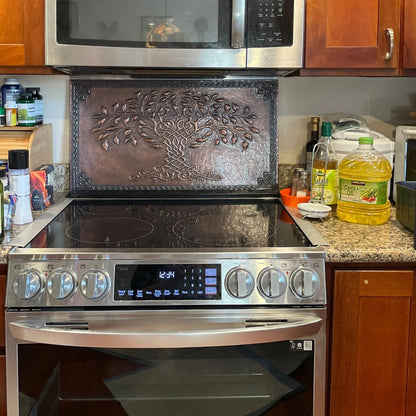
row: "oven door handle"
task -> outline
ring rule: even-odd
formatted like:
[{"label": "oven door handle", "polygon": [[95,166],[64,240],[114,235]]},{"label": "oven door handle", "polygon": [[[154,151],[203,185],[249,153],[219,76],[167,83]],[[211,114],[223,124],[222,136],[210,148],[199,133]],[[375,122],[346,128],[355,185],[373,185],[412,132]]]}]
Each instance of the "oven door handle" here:
[{"label": "oven door handle", "polygon": [[[140,322],[130,328],[123,325],[123,330],[118,329],[114,323],[109,323],[106,329],[104,321],[95,326],[93,322],[77,322],[52,325],[45,325],[34,322],[9,322],[9,330],[15,339],[25,342],[84,347],[107,348],[177,348],[243,345],[291,340],[312,336],[320,330],[323,324],[323,319],[315,316],[306,316],[305,318],[297,317],[289,321],[282,319],[248,319],[227,325],[223,324],[208,324],[206,328],[199,322],[199,327],[190,329],[185,326],[181,328],[176,322],[172,322],[173,330],[162,330],[152,329],[140,330]],[[165,321],[162,328],[166,328]]]}]

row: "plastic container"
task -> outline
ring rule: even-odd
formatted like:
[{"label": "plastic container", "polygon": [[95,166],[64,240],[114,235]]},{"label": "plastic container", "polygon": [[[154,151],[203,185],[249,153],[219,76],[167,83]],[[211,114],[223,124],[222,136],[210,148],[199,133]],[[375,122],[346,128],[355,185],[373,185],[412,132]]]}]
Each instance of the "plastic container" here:
[{"label": "plastic container", "polygon": [[339,219],[349,222],[372,225],[377,225],[385,223],[389,220],[391,208],[387,192],[392,170],[390,163],[381,153],[373,148],[373,137],[361,137],[359,140],[359,145],[358,149],[352,152],[343,159],[339,167],[339,196],[337,210],[337,214]]},{"label": "plastic container", "polygon": [[284,205],[290,207],[297,207],[298,203],[308,202],[310,198],[309,196],[301,197],[299,197],[291,195],[291,188],[285,188],[287,189],[282,189],[280,192],[280,196]]},{"label": "plastic container", "polygon": [[25,92],[33,94],[32,95],[34,100],[36,112],[36,125],[43,124],[44,119],[43,108],[43,98],[41,94],[39,93],[40,89],[40,87],[27,87],[26,89],[25,87]]},{"label": "plastic container", "polygon": [[17,105],[15,101],[7,101],[5,105],[5,116],[6,126],[13,127],[17,125]]},{"label": "plastic container", "polygon": [[22,93],[19,97],[17,104],[17,118],[19,126],[28,127],[36,125],[36,111],[35,102],[33,97],[31,93]]},{"label": "plastic container", "polygon": [[2,102],[2,106],[5,107],[6,102],[10,102],[12,101],[16,102],[21,93],[25,91],[24,90],[23,86],[19,84],[19,80],[16,78],[5,78],[5,82],[2,86],[1,88]]}]

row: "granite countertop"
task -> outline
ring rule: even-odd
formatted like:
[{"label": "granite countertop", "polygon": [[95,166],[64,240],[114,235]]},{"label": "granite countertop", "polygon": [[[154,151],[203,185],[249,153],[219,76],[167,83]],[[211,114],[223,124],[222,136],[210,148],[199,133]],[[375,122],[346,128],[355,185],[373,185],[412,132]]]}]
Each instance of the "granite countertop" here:
[{"label": "granite countertop", "polygon": [[[416,251],[414,247],[414,240],[413,233],[405,229],[396,219],[396,209],[392,207],[390,221],[384,225],[374,226],[348,223],[338,219],[335,212],[331,212],[329,216],[323,220],[315,219],[309,220],[329,244],[325,249],[327,263],[340,263],[353,262],[360,263],[383,262],[407,263],[416,262]],[[7,264],[7,256],[12,247],[8,244],[14,236],[25,231],[26,225],[19,225],[6,232],[5,238],[0,246],[0,264]],[[32,213],[35,221],[46,211],[37,211]]]},{"label": "granite countertop", "polygon": [[348,223],[338,219],[334,211],[324,220],[311,220],[317,229],[328,242],[330,246],[325,247],[326,255],[326,259],[329,263],[352,262],[358,262],[362,263],[373,262],[394,262],[403,263],[416,262],[416,251],[414,248],[414,237],[412,232],[406,229],[400,224],[396,218],[396,209],[392,207],[390,219],[388,223],[382,225],[374,226]]}]

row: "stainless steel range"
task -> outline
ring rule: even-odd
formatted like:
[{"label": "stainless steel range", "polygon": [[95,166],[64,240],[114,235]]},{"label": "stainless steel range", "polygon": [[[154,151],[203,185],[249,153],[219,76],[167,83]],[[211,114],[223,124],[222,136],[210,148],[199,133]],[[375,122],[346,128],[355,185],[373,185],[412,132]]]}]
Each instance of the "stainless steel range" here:
[{"label": "stainless steel range", "polygon": [[[87,413],[96,408],[108,415],[194,414],[209,415],[214,407],[219,414],[236,415],[259,414],[324,415],[326,291],[323,250],[314,247],[276,199],[251,200],[167,201],[64,200],[52,209],[58,214],[44,227],[52,215],[31,226],[34,236],[29,242],[15,241],[24,247],[13,249],[10,255],[7,295],[7,351],[8,415]],[[89,380],[87,387],[81,389],[72,385],[84,378]],[[95,363],[93,377],[90,372],[91,361]],[[195,406],[205,409],[195,413]],[[56,409],[51,413],[44,409]]]},{"label": "stainless steel range", "polygon": [[44,415],[111,415],[230,416],[261,415],[323,416],[325,408],[326,294],[324,252],[319,238],[306,221],[293,220],[276,196],[277,172],[276,80],[217,80],[72,81],[72,107],[71,192],[76,198],[57,203],[13,242],[16,246],[9,255],[7,295],[7,399],[9,416]]}]

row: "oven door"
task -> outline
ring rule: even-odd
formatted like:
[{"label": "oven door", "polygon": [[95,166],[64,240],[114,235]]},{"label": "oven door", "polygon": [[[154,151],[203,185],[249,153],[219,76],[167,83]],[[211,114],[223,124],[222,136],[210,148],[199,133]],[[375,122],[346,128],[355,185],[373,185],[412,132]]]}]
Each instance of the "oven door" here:
[{"label": "oven door", "polygon": [[7,312],[7,403],[9,416],[47,415],[103,415],[218,416],[268,415],[324,416],[325,356],[325,329],[326,311],[322,309],[298,309],[202,310],[164,310],[80,312]]},{"label": "oven door", "polygon": [[71,66],[132,67],[212,68],[244,68],[246,64],[246,53],[244,36],[246,8],[245,0],[154,0],[150,1],[146,0],[45,0],[45,18],[46,64],[59,67]]}]

